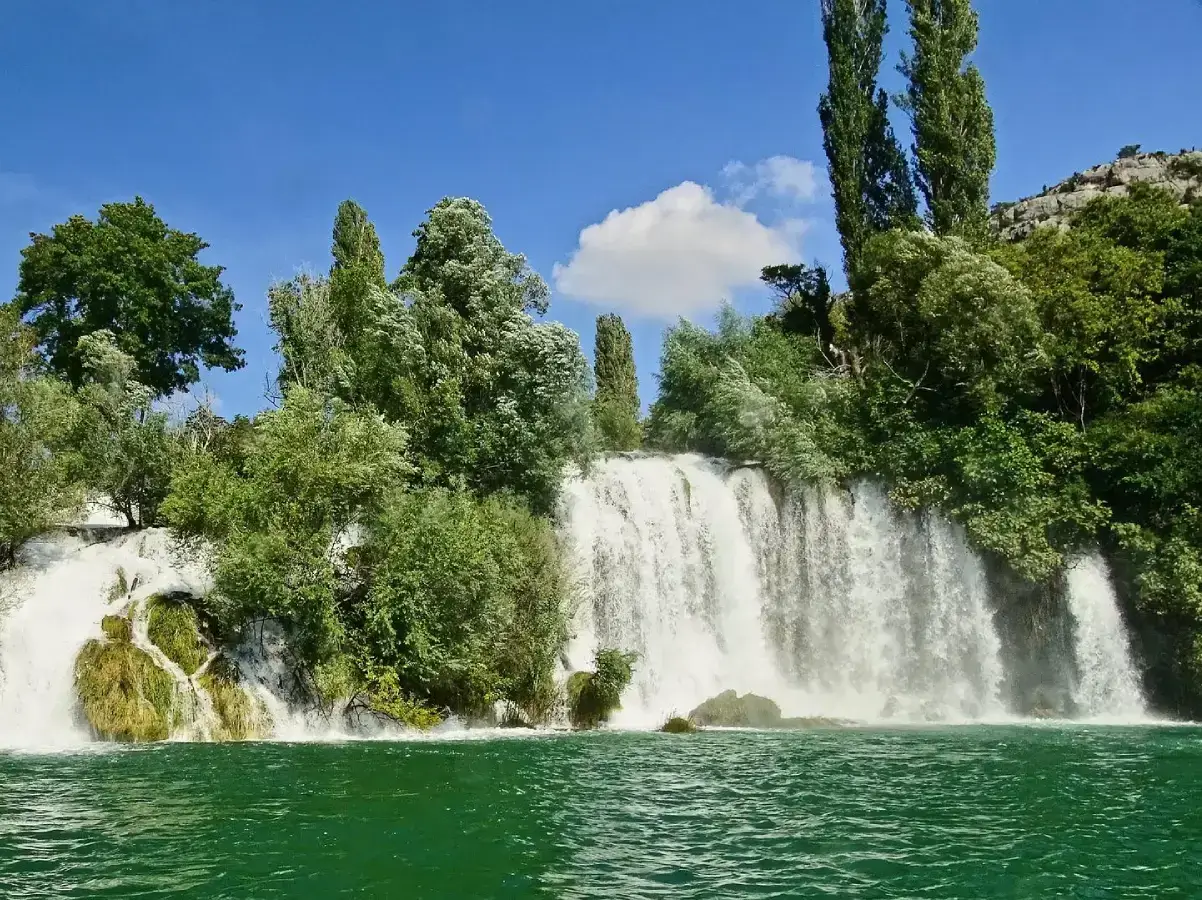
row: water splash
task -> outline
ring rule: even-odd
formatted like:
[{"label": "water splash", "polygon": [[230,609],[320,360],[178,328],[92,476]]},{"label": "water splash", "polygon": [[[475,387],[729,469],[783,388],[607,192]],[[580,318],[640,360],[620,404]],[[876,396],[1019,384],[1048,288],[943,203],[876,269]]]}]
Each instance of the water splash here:
[{"label": "water splash", "polygon": [[1096,552],[1070,559],[1066,575],[1066,586],[1069,605],[1073,619],[1077,679],[1072,696],[1079,715],[1090,718],[1139,719],[1146,715],[1146,705],[1138,675],[1132,660],[1128,639],[1106,563]]}]

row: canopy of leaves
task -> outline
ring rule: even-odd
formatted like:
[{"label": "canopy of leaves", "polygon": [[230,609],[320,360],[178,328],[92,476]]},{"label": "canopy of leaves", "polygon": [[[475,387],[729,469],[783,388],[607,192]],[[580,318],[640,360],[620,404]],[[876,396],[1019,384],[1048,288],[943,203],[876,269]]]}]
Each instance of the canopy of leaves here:
[{"label": "canopy of leaves", "polygon": [[160,396],[187,387],[199,379],[199,365],[234,370],[243,366],[243,352],[232,344],[236,331],[232,316],[241,307],[220,280],[222,267],[202,265],[197,256],[209,246],[196,235],[169,228],[140,197],[129,203],[106,203],[95,222],[77,215],[54,227],[50,235],[32,234],[32,244],[23,250],[15,304],[35,330],[42,354],[51,368],[77,386],[85,380],[85,362],[78,345],[84,336],[103,329],[112,333],[120,350],[134,359],[134,378]]},{"label": "canopy of leaves", "polygon": [[640,405],[631,336],[620,316],[611,313],[597,317],[594,358],[596,390],[593,406],[593,417],[604,449],[620,451],[638,449],[642,440],[642,431],[639,421]]}]

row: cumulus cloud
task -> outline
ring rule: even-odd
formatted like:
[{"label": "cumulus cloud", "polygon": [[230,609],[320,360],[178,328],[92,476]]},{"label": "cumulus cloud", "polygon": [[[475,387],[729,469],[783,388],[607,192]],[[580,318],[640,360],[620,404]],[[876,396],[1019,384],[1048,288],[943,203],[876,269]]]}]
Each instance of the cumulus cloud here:
[{"label": "cumulus cloud", "polygon": [[[788,216],[770,225],[742,206],[753,195],[767,191],[799,200],[813,196],[813,166],[787,157],[777,157],[736,171],[727,166],[727,178],[737,175],[742,179],[739,194],[725,203],[716,198],[712,188],[690,181],[684,182],[637,206],[612,211],[600,222],[587,227],[580,233],[578,246],[567,263],[554,265],[553,279],[556,290],[575,299],[647,318],[671,319],[715,310],[734,290],[756,284],[763,265],[799,261],[804,220]],[[761,184],[745,199],[746,189],[753,184]]]},{"label": "cumulus cloud", "polygon": [[737,161],[729,162],[723,170],[724,176],[735,191],[735,202],[741,206],[758,197],[766,197],[795,202],[806,202],[814,199],[818,189],[818,174],[814,163],[782,155],[777,155],[751,165]]}]

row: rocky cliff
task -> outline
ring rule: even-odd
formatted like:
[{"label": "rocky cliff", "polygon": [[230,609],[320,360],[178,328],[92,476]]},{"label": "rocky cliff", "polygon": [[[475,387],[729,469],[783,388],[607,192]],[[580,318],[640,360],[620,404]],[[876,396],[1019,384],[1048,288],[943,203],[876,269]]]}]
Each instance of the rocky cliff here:
[{"label": "rocky cliff", "polygon": [[1096,166],[1069,178],[1037,195],[1014,202],[996,204],[992,210],[992,224],[1003,240],[1018,240],[1028,235],[1037,227],[1048,224],[1064,227],[1072,214],[1097,197],[1108,195],[1124,195],[1133,183],[1147,183],[1169,190],[1185,204],[1196,198],[1202,199],[1202,152],[1196,149],[1175,154],[1159,153],[1124,153],[1115,161]]}]

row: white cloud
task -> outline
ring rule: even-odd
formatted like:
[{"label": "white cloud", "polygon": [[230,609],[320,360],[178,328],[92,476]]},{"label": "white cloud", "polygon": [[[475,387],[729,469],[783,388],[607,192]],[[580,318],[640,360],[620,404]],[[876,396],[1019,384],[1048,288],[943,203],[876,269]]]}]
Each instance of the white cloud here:
[{"label": "white cloud", "polygon": [[[553,278],[556,290],[575,299],[648,318],[671,319],[715,310],[736,289],[756,284],[762,266],[800,260],[800,236],[806,224],[798,218],[786,218],[770,227],[736,201],[720,203],[710,188],[688,180],[639,205],[610,212],[603,221],[586,227],[580,234],[578,246],[568,263],[554,265]],[[804,170],[767,161],[747,169],[778,178],[776,190],[797,193],[805,189]]]},{"label": "white cloud", "polygon": [[723,174],[735,193],[735,202],[741,206],[758,197],[765,196],[780,200],[803,202],[813,200],[818,190],[818,173],[814,163],[782,155],[777,155],[751,165],[738,161],[732,161],[724,167]]}]

